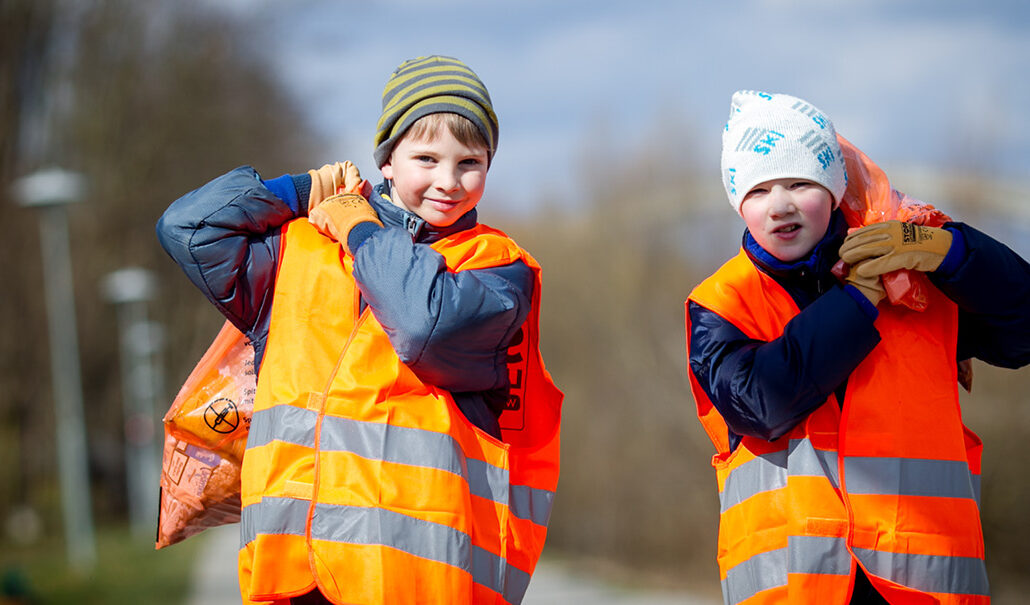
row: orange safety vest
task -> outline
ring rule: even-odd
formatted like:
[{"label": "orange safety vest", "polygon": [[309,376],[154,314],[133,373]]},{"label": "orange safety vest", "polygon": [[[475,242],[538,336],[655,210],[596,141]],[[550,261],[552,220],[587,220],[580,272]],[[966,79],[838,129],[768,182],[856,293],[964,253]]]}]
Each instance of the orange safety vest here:
[{"label": "orange safety vest", "polygon": [[[979,513],[980,439],[962,424],[956,382],[957,306],[932,287],[927,310],[919,313],[900,306],[881,305],[876,325],[882,340],[851,374],[842,407],[833,395],[786,435],[771,442],[745,435],[735,450],[729,450],[727,425],[690,372],[690,383],[700,420],[718,450],[712,462],[716,470],[720,499],[718,559],[726,603],[846,603],[851,593],[858,563],[878,591],[891,603],[985,604],[990,602]],[[774,279],[761,272],[742,251],[696,288],[688,299],[726,318],[750,338],[769,342],[782,334],[786,323],[800,311],[790,296]],[[687,311],[687,341],[689,358],[690,321]]]},{"label": "orange safety vest", "polygon": [[451,271],[486,268],[523,260],[536,274],[531,313],[507,351],[511,385],[507,408],[501,415],[502,442],[467,421],[448,392],[424,383],[398,358],[382,326],[367,307],[360,312],[352,260],[340,247],[301,218],[284,226],[269,332],[242,469],[240,584],[245,602],[277,601],[318,589],[335,603],[476,603],[517,604],[521,601],[542,550],[559,473],[559,420],[562,395],[546,372],[538,351],[539,265],[504,234],[481,224],[433,243]]}]

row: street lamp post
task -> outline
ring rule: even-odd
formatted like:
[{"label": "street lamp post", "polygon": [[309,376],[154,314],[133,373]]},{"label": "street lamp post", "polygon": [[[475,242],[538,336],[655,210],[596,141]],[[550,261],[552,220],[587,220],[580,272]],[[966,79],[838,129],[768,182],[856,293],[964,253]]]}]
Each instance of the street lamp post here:
[{"label": "street lamp post", "polygon": [[61,498],[68,560],[72,569],[88,571],[95,565],[96,555],[88,470],[88,463],[75,309],[66,205],[83,199],[84,183],[81,175],[58,169],[50,169],[31,174],[15,182],[13,193],[21,205],[39,209],[45,297],[48,320],[55,412]]},{"label": "street lamp post", "polygon": [[161,376],[154,359],[161,346],[162,332],[159,325],[148,321],[147,302],[153,298],[155,288],[153,275],[145,269],[132,267],[118,270],[106,275],[103,284],[104,294],[108,301],[116,305],[118,318],[122,373],[127,487],[131,529],[136,537],[153,537],[159,504],[160,454],[156,446],[155,410],[157,395],[162,383]]}]

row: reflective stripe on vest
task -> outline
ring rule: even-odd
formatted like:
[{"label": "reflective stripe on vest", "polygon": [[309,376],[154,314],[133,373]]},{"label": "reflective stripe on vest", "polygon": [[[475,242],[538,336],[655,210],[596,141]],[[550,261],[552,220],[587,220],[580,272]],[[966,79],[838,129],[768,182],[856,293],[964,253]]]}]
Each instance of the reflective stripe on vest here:
[{"label": "reflective stripe on vest", "polygon": [[[971,498],[979,502],[980,477],[971,474],[966,462],[939,460],[918,460],[902,458],[869,457],[865,458],[852,457],[845,460],[845,472],[848,477],[848,494],[871,494],[962,498]],[[816,450],[808,439],[792,439],[788,449],[764,454],[736,468],[720,494],[721,512],[760,492],[787,487],[787,476],[825,476],[835,488],[839,488],[837,468],[837,453],[833,451]]]},{"label": "reflective stripe on vest", "polygon": [[839,488],[839,481],[837,477],[837,451],[816,450],[808,439],[789,440],[789,448],[760,455],[736,468],[726,481],[724,489],[719,493],[722,512],[760,492],[785,488],[788,476],[803,476],[828,477],[834,488]]},{"label": "reflective stripe on vest", "polygon": [[846,457],[845,462],[845,472],[848,479],[848,494],[872,494],[953,498],[970,498],[979,503],[980,475],[972,475],[966,462],[962,461],[875,457]]},{"label": "reflective stripe on vest", "polygon": [[[323,421],[320,446],[321,451],[349,452],[370,460],[377,460],[444,470],[466,478],[470,491],[474,495],[507,505],[516,517],[541,525],[548,524],[555,492],[511,483],[508,470],[480,460],[466,457],[453,437],[442,433],[327,416]],[[278,440],[310,448],[315,448],[314,427],[318,414],[312,410],[285,405],[280,405],[253,413],[247,447],[257,447]],[[390,441],[383,438],[387,429],[393,433]],[[385,443],[385,449],[375,445]]]},{"label": "reflective stripe on vest", "polygon": [[544,368],[538,350],[539,265],[502,233],[481,225],[433,243],[451,271],[470,270],[523,261],[536,275],[531,312],[508,350],[509,372],[513,379],[507,407],[499,419],[503,441],[494,440],[467,421],[449,393],[421,382],[398,358],[384,330],[367,307],[360,314],[351,258],[302,219],[284,226],[269,334],[241,474],[243,506],[241,528],[240,578],[245,600],[272,601],[302,594],[315,586],[334,602],[390,604],[448,602],[515,604],[521,602],[543,546],[558,476],[560,394]]},{"label": "reflective stripe on vest", "polygon": [[[729,603],[739,603],[765,590],[787,585],[788,573],[850,575],[851,557],[844,537],[804,536],[793,535],[788,537],[788,547],[758,554],[728,570],[722,584]],[[964,462],[891,458],[849,458],[844,461],[850,493],[961,498],[978,498],[968,467]],[[787,488],[788,477],[823,477],[838,489],[836,452],[815,449],[809,439],[791,439],[787,449],[762,454],[736,468],[726,479],[720,499],[722,513],[760,493]],[[984,560],[968,557],[950,557],[886,552],[856,548],[854,553],[871,573],[926,592],[988,595]]]},{"label": "reflective stripe on vest", "polygon": [[866,549],[855,548],[854,552],[863,564],[872,574],[882,577],[889,578],[898,583],[925,592],[988,596],[989,591],[984,560],[979,558],[895,553]]},{"label": "reflective stripe on vest", "polygon": [[[954,304],[932,289],[928,310],[921,314],[883,304],[876,324],[883,340],[852,373],[842,407],[833,396],[781,439],[771,443],[745,435],[735,451],[729,451],[726,425],[691,373],[691,388],[701,421],[719,453],[712,459],[720,482],[719,562],[726,603],[765,602],[770,599],[817,603],[847,600],[854,560],[862,565],[874,586],[892,602],[929,595],[943,603],[985,603],[990,601],[979,521],[981,441],[962,425],[955,387],[945,379],[953,376],[957,318]],[[742,251],[693,292],[689,299],[721,315],[752,339],[767,341],[777,338],[799,309],[776,281],[759,272]],[[688,348],[690,329],[687,311]]]},{"label": "reflective stripe on vest", "polygon": [[[365,545],[387,545],[412,555],[458,567],[470,573],[474,581],[502,595],[506,602],[519,603],[529,586],[530,574],[506,563],[504,559],[472,544],[468,535],[449,527],[420,520],[380,508],[353,507],[316,504],[311,531],[311,539]],[[247,544],[256,537],[260,527],[262,532],[305,536],[307,516],[310,502],[291,498],[265,498],[259,503],[244,508],[241,518],[241,540]]]},{"label": "reflective stripe on vest", "polygon": [[[740,603],[763,591],[787,585],[788,574],[829,574],[849,576],[851,568],[851,557],[844,538],[790,536],[788,548],[762,553],[729,570],[722,586],[728,604]],[[900,583],[924,592],[978,595],[989,596],[984,560],[976,558],[904,554],[862,549],[855,549],[855,553],[871,573],[878,576],[894,578]]]},{"label": "reflective stripe on vest", "polygon": [[844,538],[805,536],[790,536],[787,548],[761,553],[728,570],[726,578],[721,582],[726,604],[740,603],[764,591],[787,586],[789,574],[819,574],[840,575],[847,579],[851,572],[851,557]]}]

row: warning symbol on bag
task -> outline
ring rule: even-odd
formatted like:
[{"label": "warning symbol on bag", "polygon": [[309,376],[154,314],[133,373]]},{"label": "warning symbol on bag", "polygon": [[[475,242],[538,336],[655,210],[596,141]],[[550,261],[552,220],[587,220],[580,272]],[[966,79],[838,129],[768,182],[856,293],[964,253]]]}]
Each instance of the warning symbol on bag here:
[{"label": "warning symbol on bag", "polygon": [[239,415],[236,404],[231,400],[224,398],[220,398],[210,403],[204,413],[204,419],[207,426],[216,432],[226,434],[233,432],[239,425]]}]

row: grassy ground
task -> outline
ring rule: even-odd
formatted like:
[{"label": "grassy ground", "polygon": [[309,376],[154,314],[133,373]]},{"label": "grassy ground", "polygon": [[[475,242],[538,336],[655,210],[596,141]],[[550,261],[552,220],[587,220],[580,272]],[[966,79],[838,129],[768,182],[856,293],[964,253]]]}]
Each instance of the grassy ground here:
[{"label": "grassy ground", "polygon": [[[154,550],[153,543],[134,540],[126,528],[97,528],[97,562],[94,570],[85,574],[72,573],[67,566],[64,545],[59,537],[50,538],[29,546],[6,544],[0,545],[0,604],[47,604],[106,605],[116,603],[145,603],[153,605],[179,605],[185,601],[191,577],[192,565],[199,542],[189,540],[159,551]],[[20,599],[12,593],[20,593],[29,595]]]}]

